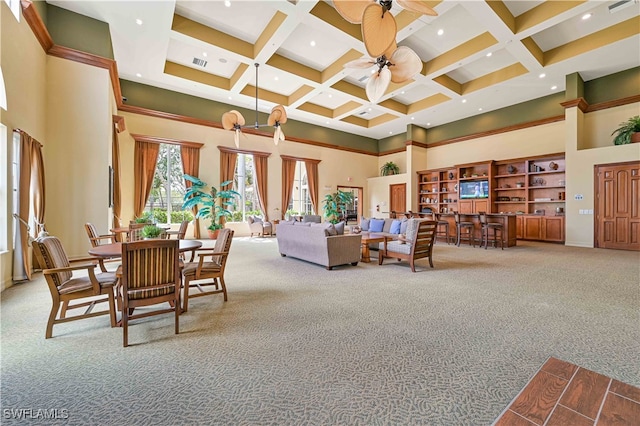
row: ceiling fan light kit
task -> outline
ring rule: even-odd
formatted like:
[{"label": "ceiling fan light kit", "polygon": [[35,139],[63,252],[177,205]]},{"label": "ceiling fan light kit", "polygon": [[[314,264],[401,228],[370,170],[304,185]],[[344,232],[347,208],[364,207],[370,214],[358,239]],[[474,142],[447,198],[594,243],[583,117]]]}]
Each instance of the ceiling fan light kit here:
[{"label": "ceiling fan light kit", "polygon": [[233,110],[227,112],[223,114],[221,119],[223,130],[234,130],[234,142],[237,148],[239,148],[239,138],[243,128],[251,128],[258,129],[265,126],[270,126],[275,128],[273,138],[276,147],[279,141],[285,141],[285,136],[280,124],[286,124],[287,118],[286,111],[282,105],[276,105],[272,110],[267,120],[267,124],[259,124],[258,117],[258,72],[259,64],[255,63],[256,74],[255,95],[255,125],[245,125],[245,119],[239,111]]}]

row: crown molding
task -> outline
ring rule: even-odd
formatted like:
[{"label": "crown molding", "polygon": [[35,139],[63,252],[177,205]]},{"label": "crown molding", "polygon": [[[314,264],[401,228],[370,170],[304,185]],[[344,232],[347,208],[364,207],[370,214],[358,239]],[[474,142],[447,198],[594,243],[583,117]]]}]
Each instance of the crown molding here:
[{"label": "crown molding", "polygon": [[169,144],[201,149],[205,144],[195,142],[179,140],[161,137],[145,135],[135,134],[130,134],[136,142],[143,142],[161,144]]}]

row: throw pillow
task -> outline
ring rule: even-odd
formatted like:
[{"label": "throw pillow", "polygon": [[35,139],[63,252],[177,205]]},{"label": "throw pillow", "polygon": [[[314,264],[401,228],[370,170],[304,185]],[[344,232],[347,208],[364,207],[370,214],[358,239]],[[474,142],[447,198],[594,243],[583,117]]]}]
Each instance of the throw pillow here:
[{"label": "throw pillow", "polygon": [[389,233],[394,234],[400,234],[401,222],[400,220],[393,220],[393,221],[390,228]]},{"label": "throw pillow", "polygon": [[369,231],[370,221],[371,220],[364,217],[362,217],[360,225],[362,231]]},{"label": "throw pillow", "polygon": [[406,231],[408,223],[408,219],[404,218],[403,220],[402,218],[400,229],[400,234],[406,234]]},{"label": "throw pillow", "polygon": [[326,225],[325,226],[325,235],[328,236],[333,236],[337,235],[337,231],[333,224],[329,223]]},{"label": "throw pillow", "polygon": [[384,225],[384,219],[372,219],[370,220],[369,231],[372,232],[382,232]]},{"label": "throw pillow", "polygon": [[342,221],[334,225],[334,229],[336,230],[338,236],[339,235],[343,235],[344,233],[345,226],[345,222]]}]

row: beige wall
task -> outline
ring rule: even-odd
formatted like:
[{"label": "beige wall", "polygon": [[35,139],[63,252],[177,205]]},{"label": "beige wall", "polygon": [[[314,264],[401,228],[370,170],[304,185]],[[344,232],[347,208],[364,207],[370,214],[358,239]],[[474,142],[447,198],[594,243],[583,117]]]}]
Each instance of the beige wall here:
[{"label": "beige wall", "polygon": [[[618,123],[638,114],[640,102],[632,105],[584,114],[574,107],[567,110],[565,120],[567,124],[566,141],[566,164],[567,198],[565,212],[566,217],[565,240],[566,245],[586,247],[594,247],[594,236],[596,201],[595,196],[595,176],[594,165],[640,160],[640,146],[634,144],[615,146],[609,137],[609,145],[590,149],[579,149],[581,140],[588,140],[593,135],[600,135],[599,139],[605,139],[604,134],[616,128]],[[580,214],[580,210],[589,210],[588,214]]]},{"label": "beige wall", "polygon": [[60,238],[69,256],[86,256],[90,245],[83,224],[92,221],[100,232],[107,232],[110,222],[110,210],[108,206],[108,167],[111,162],[112,114],[110,107],[111,88],[108,70],[50,56],[47,61],[47,80],[56,84],[48,84],[46,90],[48,116],[46,139],[44,150],[47,194],[45,219],[48,232]]},{"label": "beige wall", "polygon": [[612,132],[619,127],[620,123],[626,121],[631,117],[640,115],[640,104],[636,103],[607,109],[590,113],[584,115],[583,132],[582,138],[578,142],[578,149],[585,149],[605,147],[609,147],[613,145],[613,139]]},{"label": "beige wall", "polygon": [[[46,55],[27,24],[23,18],[18,24],[5,2],[0,2],[1,35],[0,40],[0,64],[2,68],[6,88],[8,109],[5,111],[0,109],[0,121],[7,127],[8,159],[12,158],[12,129],[22,129],[41,142],[46,146],[45,127],[46,122],[45,109]],[[12,285],[12,265],[13,251],[0,252],[0,290]],[[9,219],[13,209],[12,200],[9,195],[9,203],[3,203],[1,208],[6,210],[6,214]],[[11,240],[13,233],[13,221],[9,220],[9,232],[1,237],[9,240],[8,248],[12,245]],[[6,181],[10,182],[11,167],[6,167]]]},{"label": "beige wall", "polygon": [[406,153],[404,152],[399,152],[378,157],[378,175],[380,175],[380,170],[382,166],[388,162],[394,162],[399,168],[401,173],[406,173],[408,169]]},{"label": "beige wall", "polygon": [[[363,215],[366,217],[389,218],[390,196],[390,190],[389,186],[393,184],[406,183],[410,175],[407,173],[400,173],[402,174],[387,176],[380,176],[367,179],[367,188],[368,195],[364,197],[365,201],[363,205]],[[407,185],[407,203],[409,203],[414,194],[409,192],[409,185]]]}]

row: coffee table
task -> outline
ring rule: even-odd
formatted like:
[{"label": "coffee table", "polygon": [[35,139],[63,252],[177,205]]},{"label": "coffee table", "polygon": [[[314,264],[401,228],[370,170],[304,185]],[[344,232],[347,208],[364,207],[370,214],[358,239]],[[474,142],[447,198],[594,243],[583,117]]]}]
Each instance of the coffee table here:
[{"label": "coffee table", "polygon": [[373,233],[362,233],[361,246],[362,244],[362,252],[361,261],[364,263],[370,263],[370,253],[369,244],[376,243],[385,242],[387,237],[383,234]]}]

